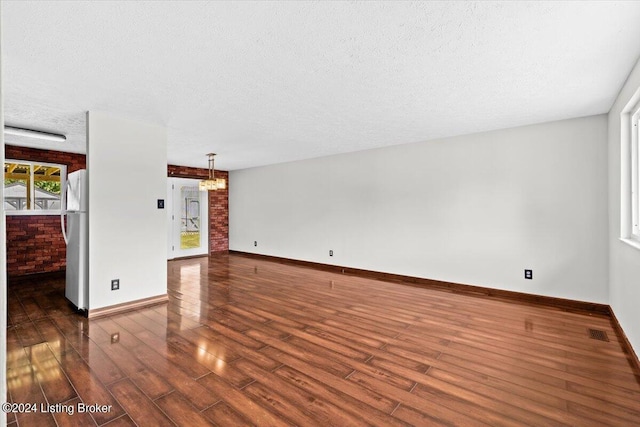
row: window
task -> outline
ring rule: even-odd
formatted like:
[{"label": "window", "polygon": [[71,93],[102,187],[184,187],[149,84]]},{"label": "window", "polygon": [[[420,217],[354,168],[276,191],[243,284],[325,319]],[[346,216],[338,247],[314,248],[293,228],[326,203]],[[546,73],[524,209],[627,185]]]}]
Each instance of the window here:
[{"label": "window", "polygon": [[631,230],[633,238],[640,240],[640,153],[640,143],[639,139],[640,117],[640,102],[631,111],[631,170],[631,213],[632,225]]},{"label": "window", "polygon": [[61,209],[61,194],[66,174],[66,166],[62,165],[16,160],[6,160],[4,166],[4,207],[6,214],[59,214]]},{"label": "window", "polygon": [[633,247],[640,249],[640,87],[621,112],[621,170],[621,208],[620,212],[621,240]]}]

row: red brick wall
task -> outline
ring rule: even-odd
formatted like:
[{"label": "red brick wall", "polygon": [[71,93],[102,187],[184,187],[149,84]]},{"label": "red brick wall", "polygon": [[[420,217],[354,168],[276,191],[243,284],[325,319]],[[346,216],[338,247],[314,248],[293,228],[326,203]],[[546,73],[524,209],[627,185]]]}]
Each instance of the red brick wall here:
[{"label": "red brick wall", "polygon": [[[64,270],[66,266],[66,249],[61,230],[59,215],[6,215],[7,241],[7,273],[10,277],[38,273],[54,272]],[[67,166],[67,172],[85,168],[85,156],[81,154],[68,153],[5,145],[5,158],[19,160],[38,161],[50,163],[63,164]]]},{"label": "red brick wall", "polygon": [[[228,252],[229,246],[229,242],[228,238],[229,232],[228,219],[229,215],[228,196],[229,187],[228,172],[215,170],[215,178],[225,178],[228,187],[224,190],[209,191],[209,213],[210,225],[209,229],[210,253]],[[207,178],[209,170],[182,166],[168,165],[168,177],[199,178]]]},{"label": "red brick wall", "polygon": [[45,150],[30,148],[7,145],[5,145],[5,159],[9,159],[33,161],[39,161],[49,163],[63,164],[67,166],[67,173],[86,168],[86,157],[84,154],[68,153],[50,150]]},{"label": "red brick wall", "polygon": [[36,273],[52,272],[64,270],[66,265],[66,247],[61,232],[60,216],[43,215],[13,216],[7,215],[7,272],[10,277]]}]

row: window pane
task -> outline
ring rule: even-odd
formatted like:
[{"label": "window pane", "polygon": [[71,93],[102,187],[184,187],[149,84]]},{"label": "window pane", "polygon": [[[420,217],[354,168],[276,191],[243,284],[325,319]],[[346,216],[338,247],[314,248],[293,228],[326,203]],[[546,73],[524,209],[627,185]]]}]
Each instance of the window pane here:
[{"label": "window pane", "polygon": [[180,241],[181,249],[190,249],[200,247],[200,203],[199,199],[200,195],[198,186],[181,187],[181,218],[182,222],[181,227],[181,236]]},{"label": "window pane", "polygon": [[61,186],[60,181],[61,167],[40,165],[34,165],[34,187],[35,204],[34,208],[37,210],[59,210],[60,206]]},{"label": "window pane", "polygon": [[4,164],[4,207],[6,211],[27,210],[31,203],[31,197],[29,189],[31,178],[31,165],[8,162]]}]

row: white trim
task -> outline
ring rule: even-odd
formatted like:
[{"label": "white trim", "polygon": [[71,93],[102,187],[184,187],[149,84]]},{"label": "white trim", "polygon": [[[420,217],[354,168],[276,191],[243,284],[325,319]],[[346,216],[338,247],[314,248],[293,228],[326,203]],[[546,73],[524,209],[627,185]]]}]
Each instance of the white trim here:
[{"label": "white trim", "polygon": [[631,114],[631,119],[629,124],[631,133],[630,155],[631,169],[631,235],[640,240],[640,197],[639,199],[640,186],[639,137],[640,115],[640,102],[633,107]]},{"label": "white trim", "polygon": [[[30,200],[35,201],[34,169],[33,166],[35,165],[39,166],[56,167],[60,168],[60,179],[61,197],[66,180],[67,165],[61,164],[38,161],[13,159],[5,159],[3,163],[16,163],[30,166],[30,180],[31,184],[28,190],[30,193]],[[26,209],[22,210],[3,210],[7,216],[36,215],[54,215],[58,216],[61,215],[61,209],[52,210],[32,209]],[[3,175],[3,186],[4,184],[4,173]],[[60,199],[62,202],[62,197]]]},{"label": "white trim", "polygon": [[633,238],[620,238],[619,240],[636,249],[640,250],[640,240]]},{"label": "white trim", "polygon": [[4,210],[4,213],[8,216],[60,216],[62,211],[58,209],[56,210]]}]

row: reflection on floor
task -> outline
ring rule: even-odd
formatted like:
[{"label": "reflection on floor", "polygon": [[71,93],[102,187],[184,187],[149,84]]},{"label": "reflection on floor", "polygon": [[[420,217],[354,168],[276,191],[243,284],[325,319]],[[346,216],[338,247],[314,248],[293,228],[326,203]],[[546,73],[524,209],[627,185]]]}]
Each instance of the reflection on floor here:
[{"label": "reflection on floor", "polygon": [[[7,339],[7,378],[10,402],[27,404],[36,411],[7,415],[9,426],[97,425],[182,426],[211,425],[441,425],[640,425],[640,376],[633,371],[608,318],[376,281],[230,255],[174,261],[168,262],[170,303],[89,321],[73,313],[64,297],[63,280],[26,281],[10,285]],[[589,339],[587,328],[606,331],[610,342]]]}]

